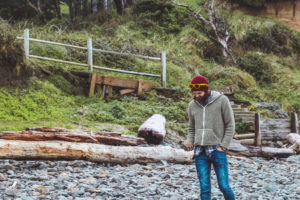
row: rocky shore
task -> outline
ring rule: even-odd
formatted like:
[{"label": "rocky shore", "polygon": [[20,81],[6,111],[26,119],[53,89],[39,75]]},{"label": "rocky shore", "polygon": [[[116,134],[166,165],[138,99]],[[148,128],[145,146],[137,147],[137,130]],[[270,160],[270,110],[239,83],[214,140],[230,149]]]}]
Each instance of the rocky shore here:
[{"label": "rocky shore", "polygon": [[[94,163],[80,160],[72,161],[30,161],[0,160],[0,199],[18,199],[22,200],[41,199],[54,199],[58,200],[71,199],[80,199],[84,200],[95,199],[147,199],[163,199],[167,200],[174,199],[199,199],[199,185],[196,171],[194,165],[182,165],[163,162],[159,163],[143,165],[136,164],[132,165],[117,165]],[[265,200],[269,199],[276,200],[293,200],[300,199],[300,155],[296,156],[292,156],[286,159],[276,159],[268,160],[256,157],[250,158],[228,156],[230,171],[230,182],[237,199],[242,200],[258,199]],[[221,192],[218,190],[216,178],[214,173],[212,173],[212,195],[215,200],[223,199]]]}]

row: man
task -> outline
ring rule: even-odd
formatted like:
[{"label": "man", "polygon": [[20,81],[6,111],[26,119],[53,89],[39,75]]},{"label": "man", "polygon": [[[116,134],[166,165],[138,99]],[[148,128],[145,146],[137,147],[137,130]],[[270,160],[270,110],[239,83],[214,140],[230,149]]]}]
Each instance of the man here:
[{"label": "man", "polygon": [[234,193],[229,185],[228,170],[228,163],[226,153],[225,153],[229,145],[234,133],[235,127],[234,117],[230,102],[226,96],[218,92],[209,90],[209,86],[207,78],[198,74],[192,80],[188,87],[191,89],[194,99],[189,104],[188,109],[189,123],[187,140],[183,142],[183,147],[186,151],[190,151],[194,149],[194,153],[195,163],[200,184],[201,194],[201,200],[211,200],[211,184],[210,180],[211,168],[211,164],[213,165],[217,178],[219,187],[223,194],[226,200],[235,200]]}]

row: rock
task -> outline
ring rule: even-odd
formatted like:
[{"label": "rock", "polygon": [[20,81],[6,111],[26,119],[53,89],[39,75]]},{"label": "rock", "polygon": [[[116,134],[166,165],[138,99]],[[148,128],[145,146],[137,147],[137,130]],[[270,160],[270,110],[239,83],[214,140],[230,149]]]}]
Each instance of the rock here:
[{"label": "rock", "polygon": [[289,118],[288,113],[281,110],[276,110],[275,109],[274,114],[275,119],[288,119]]},{"label": "rock", "polygon": [[16,175],[15,174],[13,170],[8,170],[7,173],[8,174],[12,176]]},{"label": "rock", "polygon": [[300,186],[296,188],[295,192],[298,194],[300,194]]},{"label": "rock", "polygon": [[69,175],[67,173],[63,172],[60,174],[59,173],[58,179],[63,180],[68,180],[69,179]]},{"label": "rock", "polygon": [[279,104],[275,102],[260,102],[255,105],[260,109],[267,109],[272,111],[279,110],[280,108]]},{"label": "rock", "polygon": [[0,181],[7,181],[8,180],[6,175],[2,173],[0,173]]},{"label": "rock", "polygon": [[16,196],[17,191],[15,190],[17,189],[9,189],[9,188],[5,190],[5,194],[9,196],[14,196],[12,197]]},{"label": "rock", "polygon": [[300,165],[300,155],[293,155],[295,156],[291,156],[287,158],[288,163],[289,162],[293,162],[296,163]]}]

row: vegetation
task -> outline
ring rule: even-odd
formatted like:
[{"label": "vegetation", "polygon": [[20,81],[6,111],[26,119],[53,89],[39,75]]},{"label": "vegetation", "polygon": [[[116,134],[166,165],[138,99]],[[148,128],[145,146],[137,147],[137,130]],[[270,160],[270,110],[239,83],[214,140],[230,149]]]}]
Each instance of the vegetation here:
[{"label": "vegetation", "polygon": [[[192,77],[198,73],[208,77],[212,88],[222,86],[229,86],[235,89],[235,97],[242,100],[247,100],[254,104],[259,101],[275,101],[280,103],[285,110],[300,112],[299,94],[300,66],[299,60],[300,34],[273,20],[259,17],[248,16],[238,11],[227,11],[225,6],[218,8],[229,28],[230,40],[230,47],[237,61],[237,65],[225,59],[219,45],[211,39],[209,30],[198,20],[191,16],[185,8],[175,6],[170,1],[154,0],[143,0],[125,9],[121,17],[114,9],[108,12],[101,12],[81,18],[74,17],[73,22],[66,16],[56,17],[55,13],[51,12],[44,18],[45,23],[33,17],[30,22],[23,16],[14,21],[0,21],[0,59],[1,63],[0,70],[10,69],[10,73],[4,72],[14,77],[7,81],[0,81],[0,130],[16,130],[31,126],[55,125],[73,128],[78,127],[94,130],[105,129],[98,124],[107,123],[118,124],[125,127],[128,134],[136,134],[138,127],[149,117],[155,113],[163,114],[167,119],[167,128],[182,134],[186,133],[187,120],[186,109],[191,97],[187,85]],[[16,40],[16,35],[22,35],[25,28],[29,28],[31,37],[82,46],[86,46],[86,39],[91,36],[95,48],[128,52],[158,57],[163,49],[167,52],[167,86],[178,90],[177,94],[172,96],[165,95],[152,91],[139,96],[131,95],[121,97],[117,95],[104,98],[97,93],[94,97],[87,97],[88,87],[88,82],[70,73],[70,70],[88,71],[88,68],[31,59],[24,63],[23,58],[21,40]],[[114,68],[160,74],[160,63],[132,57],[120,56],[99,53],[94,56],[95,64]],[[32,42],[30,48],[31,54],[86,63],[86,51]],[[159,85],[160,79],[150,78],[104,71],[97,71],[97,73],[114,76],[146,80],[155,82]],[[190,0],[181,2],[188,3],[194,10],[199,10],[206,18],[205,7],[205,1]],[[242,132],[245,128],[245,124],[239,122],[236,128]],[[60,4],[62,14],[68,10],[67,4]],[[11,80],[21,80],[16,84],[11,86]],[[41,69],[45,70],[51,73],[44,73]],[[14,58],[12,62],[7,59]]]}]

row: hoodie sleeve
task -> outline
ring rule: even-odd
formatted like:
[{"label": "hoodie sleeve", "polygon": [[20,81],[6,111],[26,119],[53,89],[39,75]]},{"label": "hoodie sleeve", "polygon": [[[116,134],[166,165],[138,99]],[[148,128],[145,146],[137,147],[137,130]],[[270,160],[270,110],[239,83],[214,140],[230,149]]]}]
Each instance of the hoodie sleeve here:
[{"label": "hoodie sleeve", "polygon": [[194,144],[195,130],[195,122],[194,117],[191,110],[191,105],[189,105],[188,110],[188,115],[189,121],[188,130],[187,141],[188,141],[192,144]]},{"label": "hoodie sleeve", "polygon": [[222,115],[224,122],[224,127],[225,129],[223,138],[220,146],[227,148],[228,148],[233,137],[235,129],[235,123],[233,111],[230,103],[229,100],[226,96],[223,97],[225,97],[222,104]]}]

